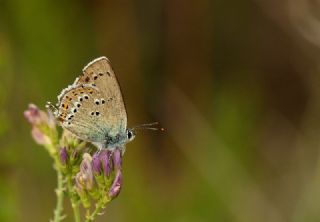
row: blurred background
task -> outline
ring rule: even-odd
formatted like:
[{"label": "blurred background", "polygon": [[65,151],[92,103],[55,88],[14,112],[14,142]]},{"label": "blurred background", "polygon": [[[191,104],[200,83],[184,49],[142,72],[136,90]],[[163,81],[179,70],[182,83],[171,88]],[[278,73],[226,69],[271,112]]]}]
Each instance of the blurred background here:
[{"label": "blurred background", "polygon": [[[183,222],[187,221],[282,222],[320,221],[320,0],[245,0],[241,1],[203,0],[198,1],[160,0],[117,1],[87,0],[56,1],[44,0],[0,0],[0,214],[0,221],[19,222],[50,221],[55,203],[55,193],[56,179],[51,160],[44,149],[33,141],[30,135],[30,127],[23,117],[23,112],[31,102],[44,109],[45,101],[56,101],[56,96],[81,73],[82,68],[92,59],[104,55],[110,59],[120,82],[126,103],[130,126],[159,120],[167,132],[146,132],[139,135],[134,142],[128,145],[124,161],[124,185],[120,196],[107,207],[106,212],[98,221],[164,221]],[[74,221],[70,213],[65,221]],[[66,200],[66,210],[70,212],[69,204]]]}]

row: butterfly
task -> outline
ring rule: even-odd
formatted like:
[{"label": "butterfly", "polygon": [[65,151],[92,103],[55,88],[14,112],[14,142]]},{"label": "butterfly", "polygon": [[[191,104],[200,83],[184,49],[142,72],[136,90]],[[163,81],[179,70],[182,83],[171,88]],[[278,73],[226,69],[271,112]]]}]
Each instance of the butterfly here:
[{"label": "butterfly", "polygon": [[117,148],[125,151],[125,144],[131,141],[135,138],[136,133],[139,129],[162,130],[164,128],[159,128],[157,122],[148,124],[143,124],[130,129],[127,128],[127,114],[119,83],[118,82],[109,60],[105,57],[99,57],[91,62],[83,68],[83,74],[76,79],[73,84],[62,90],[58,98],[58,102],[55,107],[51,102],[47,102],[46,107],[52,111],[54,116],[63,128],[67,130],[80,139],[92,143],[100,150],[104,149],[113,150]]}]

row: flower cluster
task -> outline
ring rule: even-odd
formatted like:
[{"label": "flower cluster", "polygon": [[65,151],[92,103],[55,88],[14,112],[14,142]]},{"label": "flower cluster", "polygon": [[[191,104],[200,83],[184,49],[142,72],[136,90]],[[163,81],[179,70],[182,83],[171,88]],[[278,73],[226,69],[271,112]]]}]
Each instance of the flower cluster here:
[{"label": "flower cluster", "polygon": [[89,209],[91,206],[91,200],[99,202],[102,208],[107,203],[114,198],[120,193],[122,181],[121,163],[122,155],[120,150],[116,149],[112,151],[106,150],[98,151],[91,156],[89,152],[84,152],[82,156],[82,160],[80,164],[74,164],[75,159],[74,156],[74,152],[71,152],[65,147],[60,150],[60,159],[63,169],[65,175],[71,174],[75,179],[75,183],[74,188],[78,195],[84,207]]},{"label": "flower cluster", "polygon": [[[106,178],[106,181],[110,180],[110,182],[113,181],[110,188],[107,193],[107,196],[111,199],[115,197],[120,193],[122,181],[122,174],[121,170],[122,160],[121,154],[122,155],[121,151],[118,148],[113,151],[104,150],[102,151],[94,154],[92,160],[92,167],[94,175],[97,177],[99,184],[99,178],[100,180],[101,176]],[[101,184],[100,182],[99,186],[103,187],[103,183]],[[112,178],[112,180],[109,179]]]},{"label": "flower cluster", "polygon": [[37,143],[44,146],[54,161],[54,167],[57,172],[58,178],[58,186],[56,190],[57,196],[57,206],[54,212],[54,222],[60,222],[64,217],[62,216],[63,206],[63,198],[67,195],[70,199],[74,213],[74,217],[76,222],[80,221],[79,205],[81,204],[86,210],[85,221],[93,221],[103,210],[108,202],[117,197],[120,192],[122,184],[122,153],[120,149],[116,148],[112,151],[108,150],[103,150],[96,152],[92,152],[96,149],[89,147],[87,143],[80,141],[67,131],[64,130],[60,138],[54,120],[50,114],[40,110],[35,105],[30,104],[28,108],[24,113],[25,117],[32,126],[32,136]]}]

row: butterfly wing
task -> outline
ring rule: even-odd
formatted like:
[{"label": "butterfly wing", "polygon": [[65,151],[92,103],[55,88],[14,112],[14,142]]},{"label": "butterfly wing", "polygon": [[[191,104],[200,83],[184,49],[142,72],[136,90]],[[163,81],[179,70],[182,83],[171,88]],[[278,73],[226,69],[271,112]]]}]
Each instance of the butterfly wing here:
[{"label": "butterfly wing", "polygon": [[101,116],[106,115],[105,110],[110,109],[112,104],[104,103],[105,107],[96,105],[96,98],[102,97],[101,92],[95,87],[88,85],[79,85],[75,86],[72,86],[62,92],[60,99],[57,105],[59,111],[55,114],[58,120],[64,128],[68,130],[81,139],[92,142],[102,143],[105,139],[105,136],[111,131],[111,127],[106,126],[103,121],[100,121]]},{"label": "butterfly wing", "polygon": [[115,130],[124,133],[127,127],[127,114],[120,87],[115,74],[112,68],[109,60],[105,57],[101,57],[94,60],[84,67],[83,71],[83,75],[76,79],[74,83],[75,85],[83,84],[87,84],[92,85],[98,88],[102,95],[104,100],[107,101],[110,106],[106,107],[105,114],[103,117],[103,122]]}]

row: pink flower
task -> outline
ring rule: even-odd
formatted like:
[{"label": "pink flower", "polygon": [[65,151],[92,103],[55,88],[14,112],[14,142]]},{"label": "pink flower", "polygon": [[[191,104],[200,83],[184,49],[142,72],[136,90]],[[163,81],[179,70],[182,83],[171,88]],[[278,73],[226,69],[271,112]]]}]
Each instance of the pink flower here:
[{"label": "pink flower", "polygon": [[116,175],[112,185],[110,189],[108,195],[110,196],[108,197],[114,198],[118,196],[121,190],[122,184],[122,174],[121,170],[117,170],[116,173]]},{"label": "pink flower", "polygon": [[83,159],[80,166],[80,171],[81,172],[77,173],[75,180],[76,178],[76,184],[77,190],[90,190],[93,188],[94,180],[91,162],[92,161],[92,157],[88,153],[84,153],[83,155]]},{"label": "pink flower", "polygon": [[55,123],[53,117],[45,112],[39,109],[36,105],[32,104],[29,104],[28,108],[24,113],[24,115],[25,117],[32,126],[36,126],[47,125],[51,128],[53,128],[55,127]]},{"label": "pink flower", "polygon": [[68,155],[66,147],[64,147],[60,149],[60,160],[62,164],[62,165],[66,165],[69,158]]},{"label": "pink flower", "polygon": [[46,135],[38,128],[37,127],[33,127],[31,133],[33,138],[36,142],[37,143],[40,145],[47,145],[51,144],[51,139]]},{"label": "pink flower", "polygon": [[112,169],[112,164],[110,160],[111,158],[111,151],[106,150],[102,150],[104,151],[101,151],[100,158],[101,161],[103,166],[104,175],[108,177],[110,176]]},{"label": "pink flower", "polygon": [[29,104],[28,108],[24,113],[24,115],[27,120],[32,126],[32,133],[31,131],[32,136],[37,143],[41,145],[51,145],[52,143],[52,136],[51,132],[55,131],[55,123],[53,118],[45,112],[39,109],[36,105],[32,104]]}]

